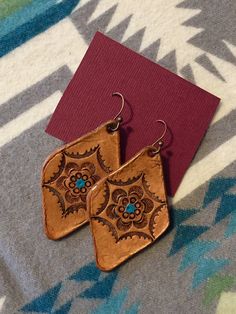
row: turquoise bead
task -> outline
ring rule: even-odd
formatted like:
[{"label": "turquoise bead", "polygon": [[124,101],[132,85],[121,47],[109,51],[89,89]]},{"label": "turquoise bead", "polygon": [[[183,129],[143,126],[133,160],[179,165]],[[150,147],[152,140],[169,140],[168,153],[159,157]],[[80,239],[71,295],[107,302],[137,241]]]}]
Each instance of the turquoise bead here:
[{"label": "turquoise bead", "polygon": [[125,210],[126,212],[130,214],[134,213],[136,208],[134,204],[129,203],[126,207]]},{"label": "turquoise bead", "polygon": [[84,187],[85,187],[85,182],[86,184],[85,180],[84,180],[81,178],[77,180],[76,183],[76,187],[80,189]]}]

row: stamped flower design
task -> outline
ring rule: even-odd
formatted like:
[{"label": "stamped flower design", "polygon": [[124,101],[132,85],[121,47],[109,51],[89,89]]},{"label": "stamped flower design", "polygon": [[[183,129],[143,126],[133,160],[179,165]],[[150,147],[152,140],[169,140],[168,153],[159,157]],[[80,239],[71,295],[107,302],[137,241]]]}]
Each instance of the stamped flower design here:
[{"label": "stamped flower design", "polygon": [[130,229],[132,225],[139,229],[144,228],[148,224],[148,220],[146,215],[152,211],[154,207],[154,203],[151,199],[144,197],[144,193],[142,187],[136,185],[131,187],[127,192],[120,188],[113,191],[112,195],[112,199],[113,203],[107,207],[106,212],[107,216],[112,219],[115,219],[117,228],[122,231],[126,231]]},{"label": "stamped flower design", "polygon": [[95,166],[90,162],[86,162],[80,165],[71,162],[67,164],[65,168],[65,172],[66,176],[62,176],[58,178],[56,184],[59,190],[65,191],[65,199],[70,203],[75,203],[81,201],[85,203],[86,201],[86,196],[91,187],[101,178],[95,174]]}]

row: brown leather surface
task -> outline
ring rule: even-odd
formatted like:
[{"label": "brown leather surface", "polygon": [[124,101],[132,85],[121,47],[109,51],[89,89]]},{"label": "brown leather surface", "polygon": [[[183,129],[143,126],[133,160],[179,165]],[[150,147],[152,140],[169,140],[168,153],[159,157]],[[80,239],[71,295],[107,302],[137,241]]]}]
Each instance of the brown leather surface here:
[{"label": "brown leather surface", "polygon": [[86,199],[88,192],[97,181],[106,176],[111,172],[119,168],[120,164],[120,139],[119,130],[112,132],[108,132],[106,127],[115,121],[109,121],[90,133],[70,143],[55,151],[45,162],[42,173],[42,191],[45,232],[50,239],[58,239],[68,234],[87,222],[88,222],[88,212],[86,206]]},{"label": "brown leather surface", "polygon": [[87,198],[90,215],[90,223],[94,241],[97,265],[101,269],[105,271],[111,270],[130,257],[155,241],[167,228],[169,224],[169,216],[166,197],[163,174],[161,158],[160,154],[150,157],[151,146],[144,149],[131,160],[107,177],[97,183],[90,191]]}]

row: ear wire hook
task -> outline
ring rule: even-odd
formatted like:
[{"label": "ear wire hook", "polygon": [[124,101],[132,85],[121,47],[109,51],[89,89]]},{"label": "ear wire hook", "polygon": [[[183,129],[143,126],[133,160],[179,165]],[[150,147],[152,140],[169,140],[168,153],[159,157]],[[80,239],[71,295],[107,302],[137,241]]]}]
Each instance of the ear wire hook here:
[{"label": "ear wire hook", "polygon": [[120,97],[122,101],[121,106],[121,108],[117,114],[117,115],[112,119],[116,121],[116,124],[113,124],[109,126],[109,130],[110,132],[114,132],[114,131],[118,130],[118,129],[120,125],[123,120],[121,116],[120,115],[124,108],[125,102],[124,96],[120,93],[119,92],[116,92],[112,93],[112,96],[118,95]]},{"label": "ear wire hook", "polygon": [[[162,134],[152,145],[153,146],[157,149],[156,150],[152,152],[155,154],[158,153],[163,145],[163,141],[162,140],[164,137],[167,131],[167,125],[165,121],[163,120],[156,120],[156,122],[158,122],[164,125],[164,130]],[[155,146],[158,144],[158,147]]]},{"label": "ear wire hook", "polygon": [[125,104],[125,100],[123,95],[122,94],[118,92],[114,92],[112,95],[112,96],[119,95],[117,96],[121,97],[122,101],[121,108],[117,115],[112,119],[117,120],[118,118],[122,118],[120,117],[119,117],[121,113],[123,110]]}]

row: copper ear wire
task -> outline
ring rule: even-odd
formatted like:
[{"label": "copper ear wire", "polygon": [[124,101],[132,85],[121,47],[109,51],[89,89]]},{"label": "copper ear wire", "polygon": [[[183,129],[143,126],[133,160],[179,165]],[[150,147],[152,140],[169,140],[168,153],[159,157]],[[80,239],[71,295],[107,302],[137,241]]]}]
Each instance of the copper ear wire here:
[{"label": "copper ear wire", "polygon": [[[153,146],[155,148],[152,153],[155,154],[159,153],[161,149],[162,145],[163,147],[163,142],[162,140],[164,137],[167,131],[167,125],[165,121],[163,120],[156,120],[156,122],[158,122],[164,125],[164,130],[162,134],[151,146]],[[158,146],[155,145],[159,144],[158,145]]]},{"label": "copper ear wire", "polygon": [[121,93],[117,92],[115,92],[111,95],[113,96],[117,95],[121,98],[122,102],[121,104],[121,108],[117,114],[117,115],[112,119],[116,121],[116,125],[110,125],[109,130],[109,131],[113,132],[117,130],[118,130],[120,125],[123,120],[123,119],[120,115],[123,110],[125,105],[125,101],[124,97]]},{"label": "copper ear wire", "polygon": [[113,96],[117,95],[121,97],[122,101],[121,108],[117,115],[112,119],[117,120],[117,117],[118,119],[120,115],[124,108],[125,102],[124,96],[120,93],[119,92],[115,92],[111,95]]},{"label": "copper ear wire", "polygon": [[[116,125],[114,126],[110,126],[109,130],[113,132],[117,130],[119,130],[118,129],[120,125],[123,120],[121,116],[120,115],[124,108],[125,104],[125,99],[123,95],[119,92],[115,92],[111,95],[114,96],[116,95],[120,97],[122,101],[121,106],[121,108],[117,114],[113,119],[116,121]],[[151,146],[153,146],[154,147],[153,154],[156,154],[160,152],[162,145],[163,147],[163,142],[162,140],[164,137],[167,131],[167,125],[165,121],[160,119],[155,121],[158,122],[164,125],[164,130],[162,134]],[[155,145],[159,144],[158,145],[158,146]]]}]

